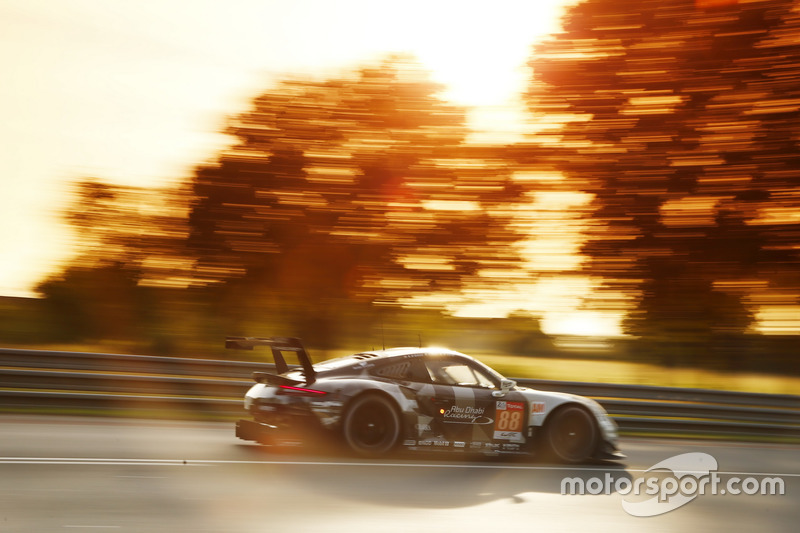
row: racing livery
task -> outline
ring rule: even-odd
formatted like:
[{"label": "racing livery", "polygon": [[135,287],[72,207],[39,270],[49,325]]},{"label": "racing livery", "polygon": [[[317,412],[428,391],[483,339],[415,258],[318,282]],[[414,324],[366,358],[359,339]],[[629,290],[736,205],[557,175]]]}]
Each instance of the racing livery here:
[{"label": "racing livery", "polygon": [[[592,459],[619,459],[616,424],[596,401],[580,396],[522,388],[477,360],[458,352],[437,348],[396,348],[365,352],[313,364],[298,338],[229,337],[225,343],[230,348],[250,349],[259,345],[272,347],[276,373],[254,372],[255,383],[245,395],[244,406],[253,419],[238,420],[236,427],[236,437],[266,444],[302,443],[310,439],[341,438],[351,450],[362,456],[380,456],[399,448],[410,450],[439,450],[542,455],[567,463],[577,463]],[[293,352],[301,364],[291,368],[284,359],[285,352]]]}]

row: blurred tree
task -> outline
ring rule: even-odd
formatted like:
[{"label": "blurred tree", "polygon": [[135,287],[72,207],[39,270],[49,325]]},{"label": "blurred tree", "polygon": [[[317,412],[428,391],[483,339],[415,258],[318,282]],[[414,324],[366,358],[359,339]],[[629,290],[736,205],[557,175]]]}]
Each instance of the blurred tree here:
[{"label": "blurred tree", "polygon": [[255,98],[250,110],[232,120],[228,131],[237,141],[212,164],[198,168],[192,181],[195,200],[189,218],[191,233],[189,242],[198,260],[197,275],[209,281],[225,281],[231,288],[236,285],[270,287],[299,301],[313,301],[319,309],[326,298],[348,298],[367,302],[458,285],[463,276],[474,273],[485,262],[512,263],[515,257],[505,245],[517,238],[506,226],[507,216],[489,209],[517,196],[508,172],[489,171],[480,164],[484,156],[461,145],[467,133],[464,111],[435,97],[440,87],[428,81],[415,62],[393,57],[376,67],[362,69],[353,76],[325,81],[289,80]]},{"label": "blurred tree", "polygon": [[752,307],[768,302],[768,295],[779,290],[796,302],[800,291],[800,146],[800,5],[794,0],[770,0],[747,2],[696,2],[692,0],[647,0],[635,3],[612,0],[590,0],[568,8],[563,30],[536,47],[530,63],[534,74],[527,97],[531,111],[548,127],[537,138],[554,146],[550,160],[569,178],[570,185],[595,195],[591,238],[584,248],[590,273],[603,277],[610,292],[621,290],[639,302],[628,323],[627,332],[642,336],[695,338],[731,332],[743,332],[753,323]]},{"label": "blurred tree", "polygon": [[116,185],[89,178],[78,181],[73,187],[72,199],[63,216],[73,230],[75,256],[70,264],[84,268],[100,268],[115,264],[129,272],[143,285],[185,287],[192,281],[193,262],[187,253],[186,242],[188,231],[186,220],[189,202],[187,189],[180,187],[147,188]]},{"label": "blurred tree", "polygon": [[[113,185],[92,179],[76,182],[65,217],[74,230],[76,254],[65,270],[39,285],[53,317],[77,337],[122,331],[118,324],[145,324],[144,330],[161,330],[165,313],[154,308],[185,309],[214,314],[215,327],[230,333],[276,328],[320,345],[333,346],[344,316],[361,316],[362,327],[370,327],[364,316],[372,303],[395,304],[398,297],[454,288],[488,264],[501,269],[518,261],[511,243],[519,238],[509,224],[514,212],[506,205],[521,194],[505,164],[502,148],[467,147],[464,110],[436,98],[440,87],[428,81],[416,63],[397,57],[343,78],[324,81],[288,80],[254,99],[250,110],[231,119],[227,131],[236,141],[213,162],[199,166],[185,185],[153,189]],[[181,299],[175,292],[148,289],[202,287]]]},{"label": "blurred tree", "polygon": [[36,289],[44,296],[45,314],[49,329],[47,339],[53,341],[78,341],[89,338],[123,340],[135,339],[141,332],[146,316],[153,309],[142,301],[142,291],[137,285],[138,273],[126,269],[122,263],[116,263],[90,268],[74,265],[68,268],[58,276],[54,276],[42,282]]},{"label": "blurred tree", "polygon": [[50,328],[48,336],[51,340],[74,341],[87,338],[136,339],[159,324],[159,303],[155,301],[154,287],[181,288],[188,287],[192,280],[192,260],[186,256],[186,212],[187,198],[182,188],[153,189],[115,185],[88,178],[76,182],[72,191],[72,198],[63,215],[73,230],[74,255],[62,271],[50,276],[38,285],[37,291],[44,296],[43,305]]}]

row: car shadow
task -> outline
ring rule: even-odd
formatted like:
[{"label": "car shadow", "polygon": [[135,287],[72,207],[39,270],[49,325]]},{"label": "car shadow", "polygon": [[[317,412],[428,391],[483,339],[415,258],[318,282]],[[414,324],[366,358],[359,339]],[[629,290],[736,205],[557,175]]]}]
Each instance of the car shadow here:
[{"label": "car shadow", "polygon": [[379,505],[415,508],[457,508],[504,500],[514,503],[524,503],[535,498],[537,494],[562,494],[595,478],[602,480],[611,489],[600,494],[613,493],[613,487],[621,479],[633,480],[623,464],[612,462],[597,462],[579,465],[562,465],[505,456],[491,457],[444,453],[415,454],[401,453],[380,459],[361,459],[338,448],[321,454],[320,450],[300,449],[277,449],[261,446],[239,444],[239,453],[256,463],[260,461],[280,470],[282,479],[289,479],[307,494],[322,494],[352,501]]}]

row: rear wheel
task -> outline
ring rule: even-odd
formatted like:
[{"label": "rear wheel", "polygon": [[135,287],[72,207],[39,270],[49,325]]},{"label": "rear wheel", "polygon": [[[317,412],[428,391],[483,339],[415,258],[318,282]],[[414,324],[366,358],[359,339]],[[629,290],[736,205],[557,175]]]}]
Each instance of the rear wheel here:
[{"label": "rear wheel", "polygon": [[391,400],[383,396],[371,394],[356,398],[348,410],[344,420],[344,437],[349,447],[359,455],[373,457],[386,454],[394,448],[400,435],[400,418]]},{"label": "rear wheel", "polygon": [[592,457],[597,446],[598,432],[593,417],[583,408],[576,406],[568,406],[554,413],[552,418],[547,425],[545,436],[547,446],[551,454],[558,460],[565,463],[580,463]]}]

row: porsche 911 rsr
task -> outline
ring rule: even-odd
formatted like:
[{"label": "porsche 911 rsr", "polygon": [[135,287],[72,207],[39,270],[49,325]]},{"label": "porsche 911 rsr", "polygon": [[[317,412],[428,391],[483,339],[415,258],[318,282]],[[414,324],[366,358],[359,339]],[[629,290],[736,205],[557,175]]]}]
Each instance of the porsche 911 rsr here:
[{"label": "porsche 911 rsr", "polygon": [[[244,406],[251,418],[237,421],[236,437],[265,444],[301,443],[310,439],[339,439],[361,456],[381,456],[399,448],[415,451],[445,450],[467,452],[545,455],[566,463],[577,463],[592,459],[619,459],[616,424],[596,401],[580,396],[522,388],[475,359],[458,352],[436,348],[397,348],[365,352],[313,364],[299,339],[290,338],[229,337],[227,347],[250,349],[259,345],[270,346],[275,360],[276,373],[255,372],[254,379],[257,383],[246,393]],[[293,351],[301,364],[290,368],[283,355]]]}]

